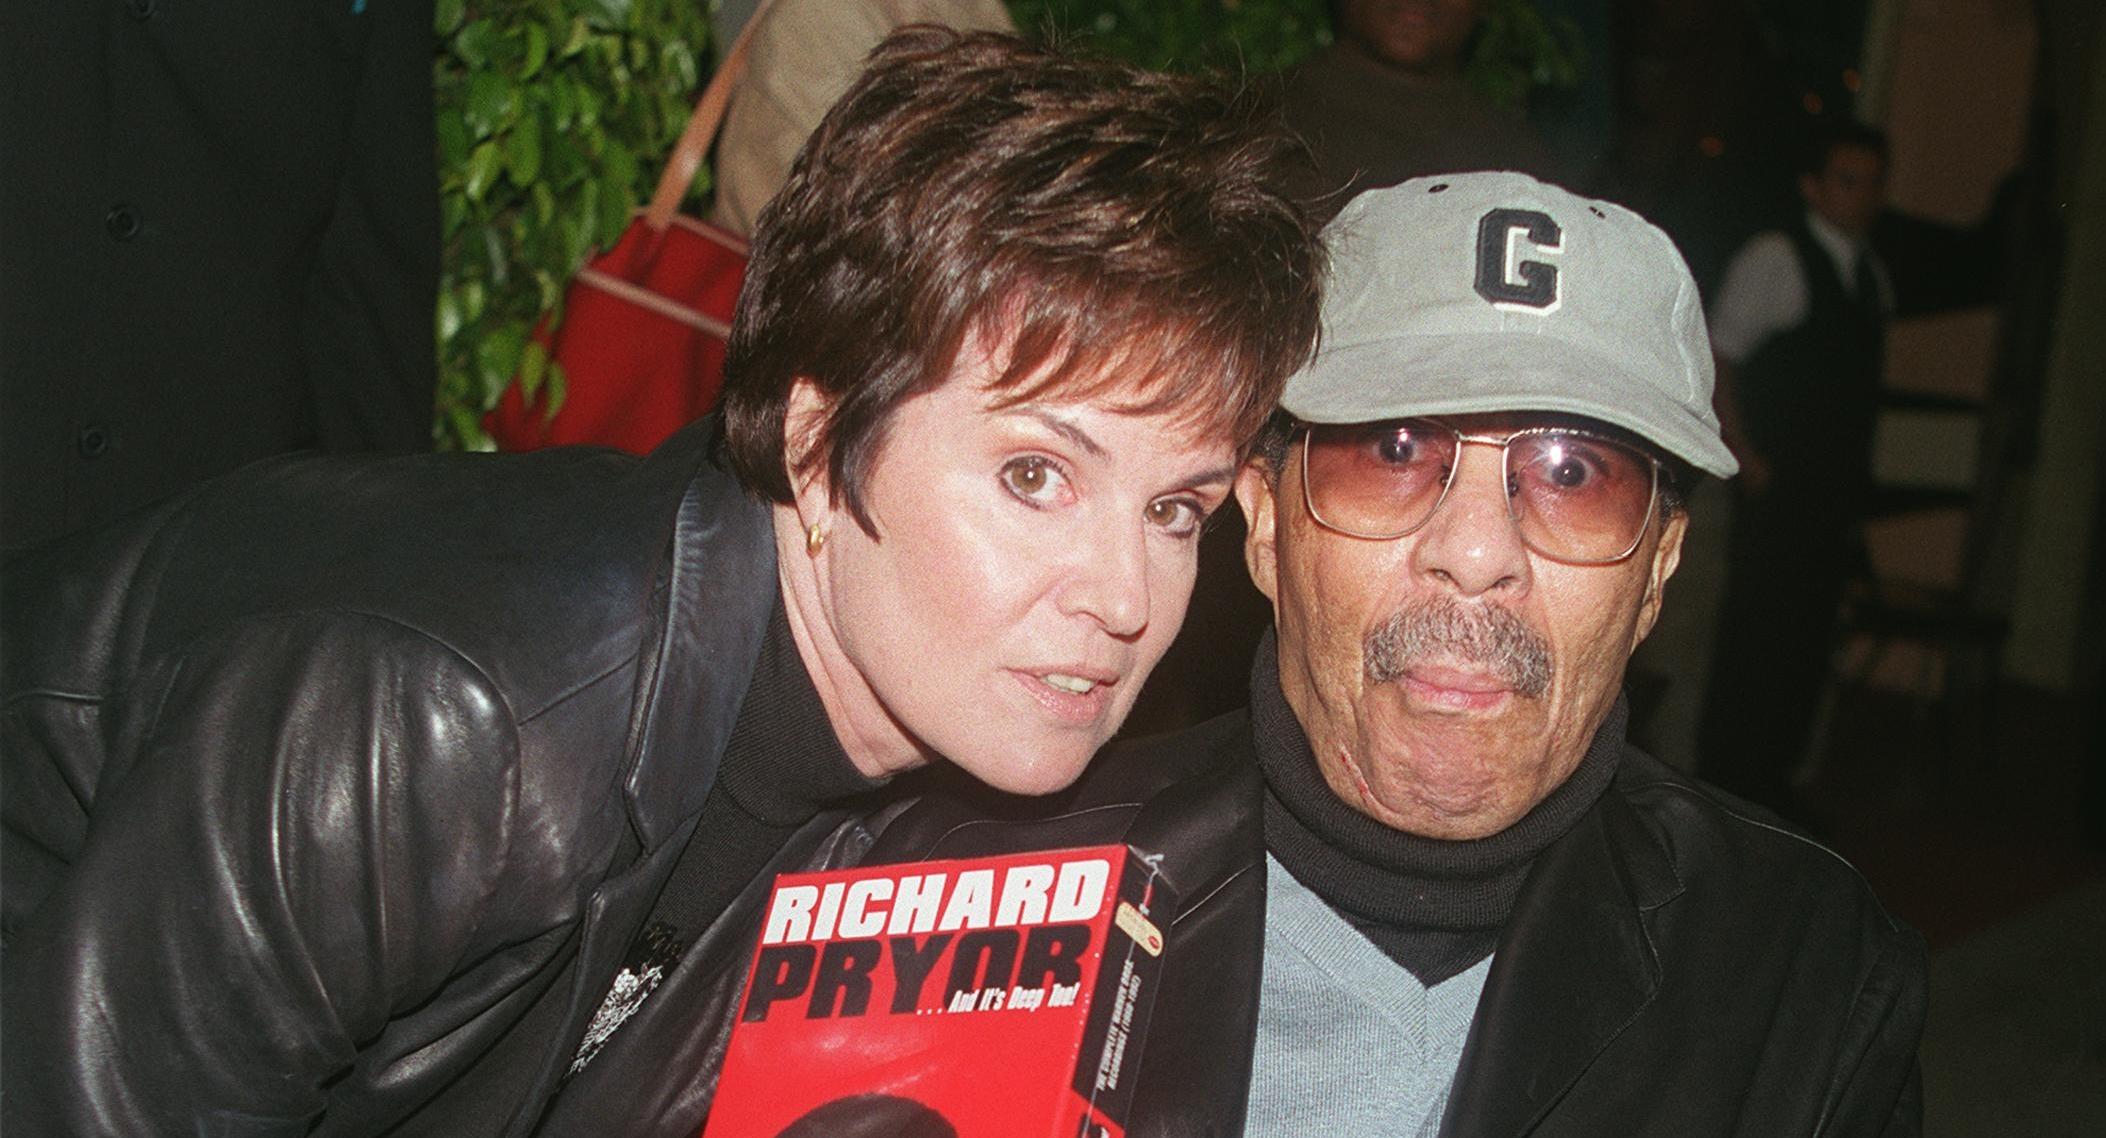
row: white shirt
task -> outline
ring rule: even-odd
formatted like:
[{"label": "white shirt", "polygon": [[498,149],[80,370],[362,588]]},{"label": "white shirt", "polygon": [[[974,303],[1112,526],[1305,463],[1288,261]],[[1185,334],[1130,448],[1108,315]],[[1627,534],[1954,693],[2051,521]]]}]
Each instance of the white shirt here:
[{"label": "white shirt", "polygon": [[[1808,288],[1790,236],[1774,229],[1754,236],[1731,260],[1708,316],[1713,349],[1731,364],[1741,364],[1774,335],[1798,326],[1808,317]],[[1859,256],[1870,248],[1865,241],[1844,232],[1809,210],[1805,220],[1816,245],[1829,257],[1846,289],[1852,288]],[[1881,315],[1893,312],[1893,288],[1884,265],[1875,255],[1871,261]]]}]

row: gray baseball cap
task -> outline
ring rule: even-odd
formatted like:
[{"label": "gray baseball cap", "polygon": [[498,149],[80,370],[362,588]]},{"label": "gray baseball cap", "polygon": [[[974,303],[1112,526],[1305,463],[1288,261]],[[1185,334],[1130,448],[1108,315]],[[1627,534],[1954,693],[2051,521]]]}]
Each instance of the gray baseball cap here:
[{"label": "gray baseball cap", "polygon": [[1714,370],[1697,287],[1670,238],[1636,214],[1612,203],[1586,199],[1516,172],[1428,176],[1355,197],[1325,230],[1331,257],[1319,354],[1288,381],[1281,405],[1304,422],[1335,423],[1484,412],[1537,411],[1579,414],[1625,428],[1712,475],[1731,476],[1739,466],[1723,442],[1712,402]]}]

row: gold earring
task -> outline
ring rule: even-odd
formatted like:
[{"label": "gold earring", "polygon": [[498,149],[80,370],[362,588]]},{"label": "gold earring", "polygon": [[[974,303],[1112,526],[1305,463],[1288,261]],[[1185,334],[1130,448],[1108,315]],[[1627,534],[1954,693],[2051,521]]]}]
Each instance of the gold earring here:
[{"label": "gold earring", "polygon": [[816,557],[824,546],[828,536],[828,532],[823,523],[815,522],[808,527],[806,534],[806,540],[808,556]]}]

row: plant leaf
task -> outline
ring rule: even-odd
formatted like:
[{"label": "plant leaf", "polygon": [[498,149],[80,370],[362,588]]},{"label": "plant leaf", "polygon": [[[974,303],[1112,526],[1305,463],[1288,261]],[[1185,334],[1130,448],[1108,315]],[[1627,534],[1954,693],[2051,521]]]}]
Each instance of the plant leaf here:
[{"label": "plant leaf", "polygon": [[452,290],[442,289],[437,298],[435,327],[437,338],[442,343],[452,340],[458,333],[463,323],[463,315],[459,299]]},{"label": "plant leaf", "polygon": [[491,183],[501,168],[502,156],[495,142],[483,142],[475,147],[469,157],[464,176],[463,191],[470,202],[480,202],[484,197]]},{"label": "plant leaf", "polygon": [[451,36],[460,26],[465,17],[466,8],[465,0],[436,0],[434,8],[434,33],[442,39]]},{"label": "plant leaf", "polygon": [[455,34],[451,41],[452,51],[474,72],[488,66],[495,43],[501,34],[494,20],[486,18],[472,21]]},{"label": "plant leaf", "polygon": [[505,142],[505,163],[508,176],[514,184],[523,188],[534,188],[541,169],[542,155],[541,132],[537,116],[529,114],[521,117],[507,136]]},{"label": "plant leaf", "polygon": [[525,397],[531,402],[541,389],[543,380],[548,370],[549,356],[544,346],[537,340],[529,339],[522,350],[518,372],[517,381]]},{"label": "plant leaf", "polygon": [[469,139],[466,125],[460,109],[453,107],[444,107],[436,114],[435,127],[439,150],[439,162],[443,168],[456,168],[462,165],[469,152]]},{"label": "plant leaf", "polygon": [[558,360],[550,359],[544,383],[545,392],[546,419],[551,422],[567,400],[567,371]]},{"label": "plant leaf", "polygon": [[477,71],[469,77],[467,94],[462,107],[462,118],[474,139],[480,141],[499,133],[512,115],[513,95],[509,82],[501,75],[493,71]]},{"label": "plant leaf", "polygon": [[515,322],[490,331],[476,347],[476,361],[482,388],[482,405],[491,406],[518,371],[526,340],[524,328]]},{"label": "plant leaf", "polygon": [[546,61],[549,49],[548,34],[539,23],[528,23],[525,32],[525,55],[520,68],[519,77],[521,81],[529,80],[536,76]]},{"label": "plant leaf", "polygon": [[583,49],[591,34],[590,26],[582,15],[574,15],[570,21],[565,39],[558,55],[566,59],[575,55]]}]

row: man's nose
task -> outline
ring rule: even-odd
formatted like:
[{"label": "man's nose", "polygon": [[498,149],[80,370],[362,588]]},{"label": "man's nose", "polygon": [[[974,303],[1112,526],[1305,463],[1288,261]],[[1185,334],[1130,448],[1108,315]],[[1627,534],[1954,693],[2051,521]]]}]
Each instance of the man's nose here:
[{"label": "man's nose", "polygon": [[1061,609],[1066,615],[1088,615],[1112,635],[1126,640],[1139,635],[1148,625],[1151,603],[1147,535],[1137,523],[1100,527],[1101,533],[1076,551],[1068,578],[1061,595]]},{"label": "man's nose", "polygon": [[1411,558],[1414,571],[1431,575],[1466,596],[1525,590],[1530,579],[1529,555],[1509,506],[1500,448],[1491,444],[1466,443],[1457,454],[1457,469],[1441,505],[1416,536]]}]

